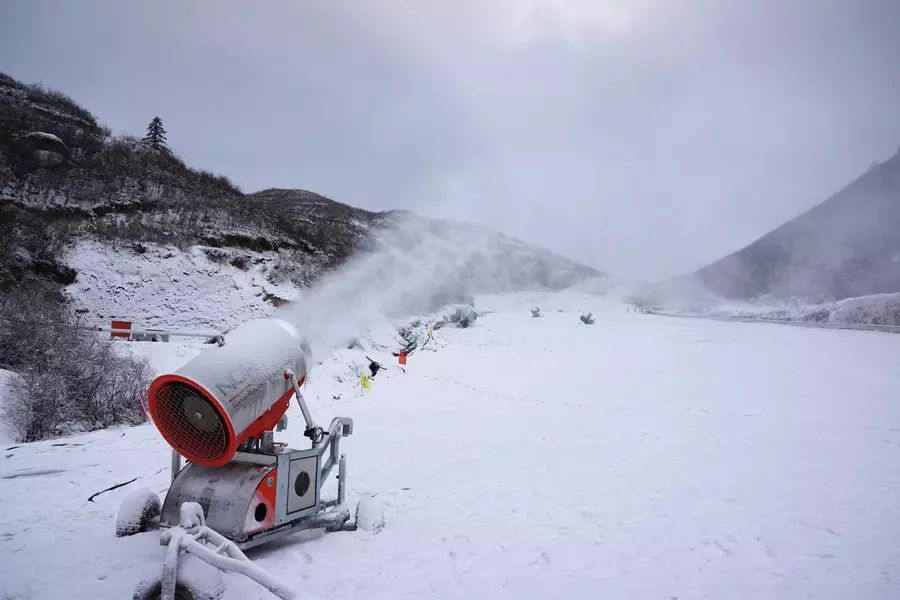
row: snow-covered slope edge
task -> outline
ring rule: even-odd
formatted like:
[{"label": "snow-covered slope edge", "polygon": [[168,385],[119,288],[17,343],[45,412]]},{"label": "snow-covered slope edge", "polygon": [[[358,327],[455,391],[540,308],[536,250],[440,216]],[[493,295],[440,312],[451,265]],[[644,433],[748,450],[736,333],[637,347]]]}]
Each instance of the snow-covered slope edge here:
[{"label": "snow-covered slope edge", "polygon": [[690,314],[719,318],[756,319],[791,322],[815,323],[839,325],[900,326],[900,293],[871,295],[818,304],[786,301],[764,301],[717,305]]}]

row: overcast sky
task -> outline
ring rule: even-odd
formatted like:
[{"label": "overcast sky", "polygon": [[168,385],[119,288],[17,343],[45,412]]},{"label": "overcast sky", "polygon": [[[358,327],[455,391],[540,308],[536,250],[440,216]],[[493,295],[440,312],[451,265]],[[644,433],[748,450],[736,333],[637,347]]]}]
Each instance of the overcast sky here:
[{"label": "overcast sky", "polygon": [[388,0],[91,2],[4,0],[0,4],[0,69],[26,82],[40,82],[67,92],[117,132],[142,135],[148,121],[158,113],[168,128],[170,146],[193,166],[227,174],[247,192],[277,186],[309,189],[369,209],[409,208],[424,214],[471,220],[543,245],[591,265],[627,277],[658,278],[690,270],[738,248],[825,198],[900,147],[900,1],[896,0],[458,0],[442,2]]}]

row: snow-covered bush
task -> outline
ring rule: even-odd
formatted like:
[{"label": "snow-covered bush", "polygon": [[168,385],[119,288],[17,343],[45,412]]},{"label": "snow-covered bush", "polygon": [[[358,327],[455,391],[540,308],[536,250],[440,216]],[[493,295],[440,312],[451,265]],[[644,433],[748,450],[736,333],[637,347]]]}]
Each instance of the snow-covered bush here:
[{"label": "snow-covered bush", "polygon": [[888,325],[896,326],[900,324],[900,293],[892,294],[879,294],[854,298],[850,298],[837,302],[829,317],[829,321],[835,323],[842,323]]},{"label": "snow-covered bush", "polygon": [[1,409],[0,416],[20,441],[34,441],[74,431],[98,429],[121,423],[135,424],[142,422],[139,395],[149,383],[150,371],[148,363],[118,353],[111,342],[94,333],[76,328],[65,306],[42,294],[19,291],[6,296],[0,308],[0,366],[20,374],[22,383],[18,394],[7,399]]},{"label": "snow-covered bush", "polygon": [[236,255],[231,258],[229,263],[233,266],[241,270],[247,271],[250,267],[250,258],[245,255]]},{"label": "snow-covered bush", "polygon": [[722,318],[738,318],[780,321],[794,321],[816,323],[862,325],[877,325],[900,326],[900,292],[891,294],[878,294],[851,298],[835,301],[818,303],[779,299],[770,297],[732,305],[712,306],[698,312],[706,316]]},{"label": "snow-covered bush", "polygon": [[225,262],[229,257],[229,253],[221,248],[204,248],[204,252],[209,260],[214,263],[220,264]]},{"label": "snow-covered bush", "polygon": [[289,282],[299,286],[307,286],[322,273],[322,265],[314,260],[305,252],[294,250],[280,250],[275,258],[267,268],[266,275],[267,280],[274,284]]}]

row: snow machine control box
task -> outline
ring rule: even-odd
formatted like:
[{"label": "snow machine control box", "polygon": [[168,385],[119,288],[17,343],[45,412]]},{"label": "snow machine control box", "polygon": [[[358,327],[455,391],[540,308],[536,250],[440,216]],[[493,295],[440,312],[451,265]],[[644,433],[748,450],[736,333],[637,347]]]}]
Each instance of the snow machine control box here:
[{"label": "snow machine control box", "polygon": [[160,517],[160,527],[173,527],[179,524],[180,506],[185,502],[197,502],[204,509],[207,525],[238,544],[250,543],[259,534],[269,535],[284,529],[291,529],[296,522],[323,510],[320,494],[320,479],[324,447],[303,450],[287,449],[273,454],[237,453],[231,462],[221,468],[189,463],[178,474],[165,498]]},{"label": "snow machine control box", "polygon": [[[340,452],[340,439],[353,433],[353,420],[345,417],[335,417],[326,431],[316,427],[316,441],[312,448],[303,450],[274,445],[270,451],[263,451],[257,446],[251,451],[237,451],[224,466],[212,466],[189,462],[175,474],[159,514],[159,527],[172,528],[181,526],[184,504],[196,503],[205,515],[205,525],[245,549],[294,532],[309,529],[339,530],[355,527],[347,524],[350,516],[345,506],[346,458]],[[322,499],[322,487],[337,466],[337,498]]]}]

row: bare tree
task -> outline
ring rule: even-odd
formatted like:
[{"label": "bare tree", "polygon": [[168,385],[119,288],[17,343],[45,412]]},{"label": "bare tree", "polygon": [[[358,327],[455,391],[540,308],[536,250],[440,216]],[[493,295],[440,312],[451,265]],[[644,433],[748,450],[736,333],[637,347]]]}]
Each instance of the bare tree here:
[{"label": "bare tree", "polygon": [[120,423],[135,424],[142,420],[139,396],[149,383],[150,369],[148,363],[120,352],[113,342],[103,339],[97,333],[78,329],[64,306],[40,293],[19,291],[8,295],[0,307],[0,366],[18,372],[13,392],[0,409],[0,418],[8,423],[21,441],[32,441],[76,431],[92,430]]}]

